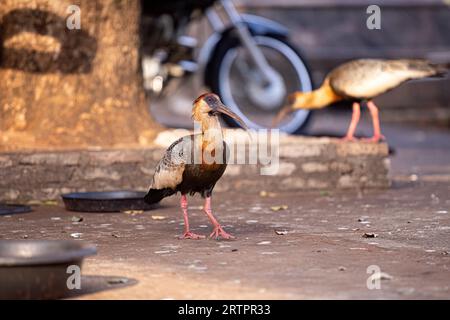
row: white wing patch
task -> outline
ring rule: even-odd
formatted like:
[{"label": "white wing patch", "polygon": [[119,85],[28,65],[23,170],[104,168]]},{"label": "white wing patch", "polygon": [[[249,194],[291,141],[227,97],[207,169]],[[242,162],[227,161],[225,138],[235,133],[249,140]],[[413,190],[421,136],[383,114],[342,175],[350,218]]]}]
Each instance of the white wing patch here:
[{"label": "white wing patch", "polygon": [[177,185],[179,185],[182,181],[182,177],[184,170],[184,165],[173,168],[167,169],[163,169],[156,173],[155,173],[150,189],[161,189],[168,188],[175,189]]},{"label": "white wing patch", "polygon": [[158,164],[150,187],[152,189],[161,189],[168,188],[175,189],[182,181],[183,173],[188,159],[191,141],[192,141],[191,136],[187,136],[180,139],[175,142],[168,148],[163,157]]}]

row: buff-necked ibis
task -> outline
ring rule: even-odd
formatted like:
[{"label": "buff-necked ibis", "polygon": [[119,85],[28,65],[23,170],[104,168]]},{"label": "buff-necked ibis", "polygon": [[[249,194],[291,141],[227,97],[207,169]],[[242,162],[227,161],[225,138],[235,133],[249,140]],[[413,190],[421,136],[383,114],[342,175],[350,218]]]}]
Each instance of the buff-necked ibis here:
[{"label": "buff-necked ibis", "polygon": [[278,123],[289,113],[299,109],[320,109],[342,100],[353,101],[353,110],[352,119],[346,135],[343,139],[348,140],[354,140],[354,133],[360,118],[360,108],[361,102],[366,102],[372,118],[374,134],[370,141],[377,142],[384,137],[381,132],[377,107],[372,99],[395,88],[408,80],[445,75],[450,68],[450,64],[434,64],[426,60],[416,59],[383,60],[379,59],[360,59],[345,63],[337,67],[328,74],[320,88],[311,92],[298,92],[291,94],[288,98],[288,106],[281,110],[275,119],[274,123]]},{"label": "buff-necked ibis", "polygon": [[157,165],[149,191],[145,197],[145,201],[149,203],[155,203],[178,192],[181,192],[181,205],[184,221],[184,235],[180,238],[189,239],[201,239],[206,237],[191,232],[189,224],[187,195],[198,193],[206,200],[203,209],[213,226],[213,231],[209,237],[229,239],[234,238],[225,231],[213,215],[211,207],[211,195],[217,181],[221,178],[227,166],[227,146],[224,140],[219,118],[219,114],[224,114],[236,120],[242,127],[247,128],[243,121],[223,104],[217,95],[210,93],[201,95],[193,102],[192,119],[201,126],[201,133],[183,137],[173,143],[166,151],[163,157]]}]

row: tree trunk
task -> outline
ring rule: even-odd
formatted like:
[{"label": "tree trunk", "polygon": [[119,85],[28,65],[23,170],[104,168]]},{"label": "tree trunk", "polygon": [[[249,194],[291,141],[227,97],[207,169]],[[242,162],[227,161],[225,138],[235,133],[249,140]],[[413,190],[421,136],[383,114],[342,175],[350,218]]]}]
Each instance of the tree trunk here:
[{"label": "tree trunk", "polygon": [[[1,0],[0,5],[0,150],[41,149],[65,149],[70,148],[135,146],[151,144],[159,127],[149,115],[141,82],[139,55],[139,27],[140,9],[138,0],[104,0],[100,1],[80,0],[31,0],[18,2],[14,0]],[[74,4],[80,7],[81,29],[71,29],[66,26],[67,19],[73,19],[74,15],[67,11],[69,6]]]}]

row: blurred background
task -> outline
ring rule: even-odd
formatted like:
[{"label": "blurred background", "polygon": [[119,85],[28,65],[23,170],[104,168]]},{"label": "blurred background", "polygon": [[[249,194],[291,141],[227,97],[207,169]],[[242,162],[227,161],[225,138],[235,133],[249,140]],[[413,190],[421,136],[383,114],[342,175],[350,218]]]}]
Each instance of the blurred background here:
[{"label": "blurred background", "polygon": [[[365,0],[237,0],[233,2],[241,13],[251,14],[270,19],[279,23],[289,31],[288,42],[293,45],[309,70],[312,86],[317,87],[322,81],[327,72],[340,63],[354,58],[426,58],[437,62],[450,61],[450,3],[442,0],[393,0],[377,2],[381,9],[381,30],[369,30],[365,24],[370,15],[365,11],[372,2]],[[376,100],[381,107],[381,119],[385,122],[450,126],[450,80],[448,79],[428,80],[410,82]],[[158,121],[170,127],[191,127],[190,106],[193,97],[206,90],[203,79],[201,70],[182,80],[171,88],[165,97],[151,98],[151,112]],[[330,122],[321,123],[322,120],[334,118],[349,111],[348,105],[344,105],[317,111],[300,133],[320,134],[323,129],[329,127]],[[206,16],[200,16],[189,24],[187,34],[198,42],[193,56],[198,56],[203,45],[214,31]],[[144,10],[142,22],[143,26],[143,56],[151,56],[152,52],[148,36],[152,19],[150,14]],[[238,78],[232,81],[239,83],[234,91],[242,91],[248,82]],[[244,113],[251,112],[245,101],[239,104]],[[271,63],[280,58],[266,51],[266,56],[271,56]],[[296,79],[288,76],[285,81],[294,83]],[[220,15],[223,10],[216,4],[216,10]],[[259,107],[259,114],[266,112]],[[346,127],[346,119],[341,127]]]},{"label": "blurred background", "polygon": [[[190,117],[192,101],[201,93],[212,90],[253,129],[270,128],[274,117],[285,104],[287,95],[296,91],[309,91],[319,86],[328,72],[340,63],[356,58],[425,58],[437,62],[450,62],[450,0],[400,0],[378,1],[379,14],[368,10],[372,2],[368,0],[154,0],[150,1],[116,0],[91,1],[3,0],[0,6],[0,150],[42,149],[141,145],[151,145],[162,126],[188,128],[192,126]],[[450,121],[449,77],[410,82],[376,99],[381,109],[382,124],[430,125],[448,128]],[[348,126],[350,109],[345,102],[336,106],[313,112],[302,110],[292,114],[280,124],[280,129],[289,133],[342,136]],[[379,15],[380,29],[368,29],[367,22],[374,14]],[[371,135],[364,120],[357,135]],[[237,123],[225,118],[225,122],[232,127]],[[69,28],[78,19],[81,25]]]}]

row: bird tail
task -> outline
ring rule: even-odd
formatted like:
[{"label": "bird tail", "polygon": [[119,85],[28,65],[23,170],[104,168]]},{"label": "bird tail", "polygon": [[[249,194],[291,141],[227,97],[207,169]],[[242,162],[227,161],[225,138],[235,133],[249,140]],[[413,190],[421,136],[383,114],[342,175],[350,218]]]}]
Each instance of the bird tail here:
[{"label": "bird tail", "polygon": [[173,195],[175,191],[169,188],[165,188],[163,189],[150,189],[144,198],[144,201],[149,204],[152,204],[160,202],[163,198]]}]

